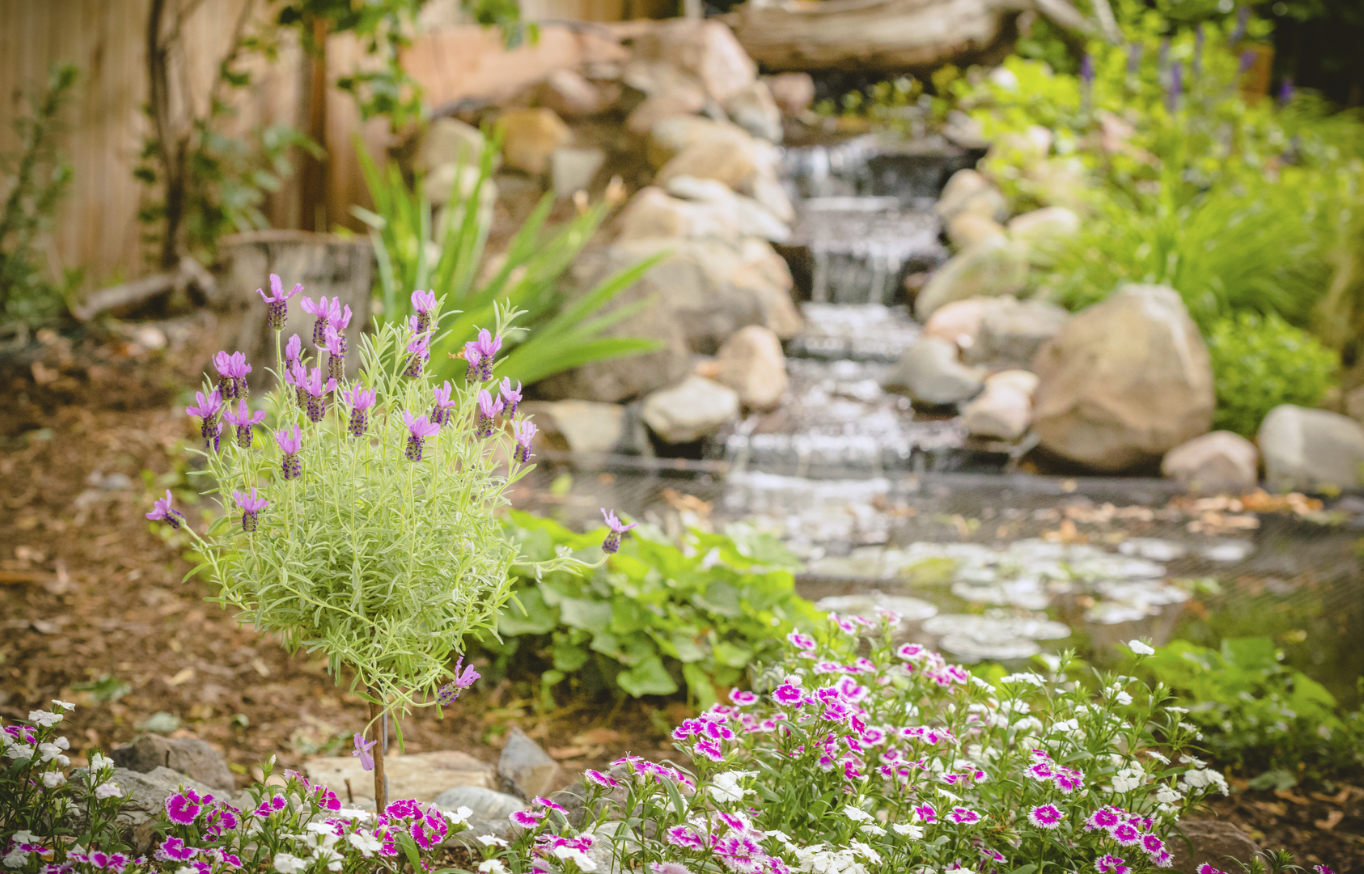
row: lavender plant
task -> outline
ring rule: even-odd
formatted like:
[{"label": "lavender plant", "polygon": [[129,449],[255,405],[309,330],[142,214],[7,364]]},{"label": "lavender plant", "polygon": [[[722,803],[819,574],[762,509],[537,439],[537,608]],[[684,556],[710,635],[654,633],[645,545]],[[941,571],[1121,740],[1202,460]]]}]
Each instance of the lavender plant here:
[{"label": "lavender plant", "polygon": [[[300,338],[276,339],[277,372],[285,384],[264,399],[265,410],[251,414],[242,395],[247,364],[239,355],[220,354],[220,375],[237,403],[224,414],[236,439],[220,440],[224,390],[207,382],[188,413],[200,420],[207,495],[229,510],[200,534],[164,499],[147,517],[189,530],[203,559],[200,569],[218,585],[216,600],[261,632],[277,635],[290,651],[323,652],[332,674],[371,704],[371,724],[385,713],[400,716],[419,706],[448,706],[475,677],[450,668],[468,633],[496,633],[496,618],[512,591],[508,571],[516,557],[498,518],[508,488],[529,470],[531,424],[512,415],[520,389],[492,383],[500,338],[518,313],[499,307],[495,333],[485,329],[465,352],[471,364],[465,384],[433,386],[423,367],[425,350],[441,319],[441,302],[417,292],[425,319],[389,323],[376,334],[359,338],[360,376],[348,381],[342,363],[349,347],[343,334],[351,313],[335,301],[303,299],[304,310],[318,316],[311,343],[319,350],[311,363]],[[271,276],[271,325],[281,327],[288,298],[278,277]],[[580,563],[562,554],[541,564],[540,570],[577,567]],[[376,798],[383,800],[381,743],[375,756]],[[253,429],[266,422],[275,439],[253,440]]]}]

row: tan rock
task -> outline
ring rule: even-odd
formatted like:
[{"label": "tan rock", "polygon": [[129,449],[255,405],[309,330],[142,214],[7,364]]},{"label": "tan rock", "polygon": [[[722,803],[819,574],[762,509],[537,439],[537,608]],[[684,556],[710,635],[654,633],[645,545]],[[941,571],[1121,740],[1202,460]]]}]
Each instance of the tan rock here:
[{"label": "tan rock", "polygon": [[497,123],[503,134],[502,152],[504,159],[509,166],[532,175],[542,175],[549,171],[551,154],[558,148],[567,145],[572,136],[570,130],[552,110],[542,107],[526,109],[511,109],[502,114]]},{"label": "tan rock", "polygon": [[1007,229],[1011,238],[1035,248],[1046,248],[1055,246],[1058,242],[1073,236],[1079,231],[1081,221],[1079,215],[1074,211],[1065,207],[1054,206],[1037,209],[1014,217],[1007,223]]},{"label": "tan rock", "polygon": [[1208,493],[1228,492],[1234,494],[1241,494],[1254,488],[1258,481],[1258,452],[1254,444],[1237,434],[1227,431],[1215,431],[1195,438],[1172,449],[1165,454],[1161,467],[1162,474],[1187,486],[1193,491]]},{"label": "tan rock", "polygon": [[978,171],[968,168],[956,172],[949,178],[935,207],[939,216],[946,222],[956,215],[969,212],[988,217],[998,222],[1004,222],[1008,217],[1009,212],[1007,199],[989,179]]},{"label": "tan rock", "polygon": [[954,246],[961,249],[992,236],[1002,236],[1006,229],[991,217],[968,211],[955,215],[946,222],[947,236]]},{"label": "tan rock", "polygon": [[541,84],[538,90],[539,103],[563,118],[578,118],[597,114],[607,107],[601,89],[576,71],[562,69],[551,72]]},{"label": "tan rock", "polygon": [[710,98],[723,103],[756,79],[757,67],[725,24],[715,20],[671,19],[651,26],[636,38],[634,46],[636,58],[669,62],[681,70],[698,77]]},{"label": "tan rock", "polygon": [[1030,399],[1035,395],[1039,382],[1037,375],[1029,371],[1017,369],[1011,369],[997,372],[985,378],[984,382],[987,387],[994,386],[1006,386],[1025,395]]},{"label": "tan rock", "polygon": [[692,375],[679,384],[650,394],[644,401],[642,415],[646,424],[662,441],[669,443],[685,443],[694,441],[713,433],[738,418],[740,411],[739,396],[734,390],[706,378]]},{"label": "tan rock", "polygon": [[729,123],[691,115],[676,115],[660,119],[647,130],[646,157],[655,169],[661,168],[678,154],[693,144],[712,138],[732,137],[739,139],[747,136],[743,130]]},{"label": "tan rock", "polygon": [[712,203],[695,203],[670,196],[665,190],[652,186],[640,190],[623,209],[617,219],[619,227],[617,239],[623,241],[656,238],[732,237],[739,232],[734,213]]},{"label": "tan rock", "polygon": [[788,377],[780,338],[769,328],[753,325],[740,329],[722,344],[717,355],[717,381],[735,390],[743,406],[750,409],[769,410],[777,406],[788,386]]},{"label": "tan rock", "polygon": [[774,143],[780,143],[783,137],[782,115],[766,83],[761,80],[756,80],[730,97],[724,104],[724,110],[735,123],[752,135]]},{"label": "tan rock", "polygon": [[813,105],[815,98],[815,84],[810,74],[803,72],[787,72],[768,77],[766,81],[772,96],[782,113],[789,116],[799,115],[807,110]]},{"label": "tan rock", "polygon": [[980,330],[981,322],[985,309],[989,302],[988,298],[969,298],[948,303],[933,312],[923,327],[923,335],[936,337],[953,343],[963,350],[971,348],[974,344]]},{"label": "tan rock", "polygon": [[964,249],[933,273],[915,301],[915,312],[922,319],[930,317],[939,308],[950,302],[975,297],[1015,296],[1026,287],[1030,265],[1026,248],[1000,235],[994,235],[981,240]]},{"label": "tan rock", "polygon": [[526,415],[533,419],[538,428],[536,439],[555,449],[590,454],[610,454],[626,437],[625,409],[622,405],[582,400],[570,399],[556,402],[531,402],[524,405]]},{"label": "tan rock", "polygon": [[452,118],[445,117],[433,121],[423,135],[417,161],[418,168],[428,173],[443,165],[466,165],[478,168],[486,141],[481,131],[474,127]]},{"label": "tan rock", "polygon": [[720,136],[713,136],[691,144],[666,163],[659,171],[656,177],[658,182],[666,183],[668,179],[678,176],[690,176],[717,180],[738,191],[758,173],[761,166],[759,154],[748,134],[740,136],[728,134]]},{"label": "tan rock", "polygon": [[625,121],[625,129],[636,136],[645,136],[660,122],[675,118],[693,118],[704,106],[704,96],[698,87],[695,91],[671,93],[648,97],[630,112]]},{"label": "tan rock", "polygon": [[550,159],[552,187],[557,197],[570,197],[578,191],[588,189],[607,158],[603,150],[595,148],[583,148],[561,147],[552,152]]},{"label": "tan rock", "polygon": [[[385,759],[389,799],[412,799],[423,802],[433,801],[442,792],[456,786],[473,786],[492,789],[496,783],[496,773],[493,767],[461,752],[451,751],[398,755],[391,752]],[[350,756],[315,758],[304,762],[303,771],[309,779],[325,785],[343,799],[349,791],[355,799],[373,800],[373,773],[362,769],[360,759]]]},{"label": "tan rock", "polygon": [[986,382],[984,391],[962,409],[963,424],[970,435],[1007,441],[1016,440],[1026,432],[1031,419],[1032,404],[1029,395],[1008,382]]}]

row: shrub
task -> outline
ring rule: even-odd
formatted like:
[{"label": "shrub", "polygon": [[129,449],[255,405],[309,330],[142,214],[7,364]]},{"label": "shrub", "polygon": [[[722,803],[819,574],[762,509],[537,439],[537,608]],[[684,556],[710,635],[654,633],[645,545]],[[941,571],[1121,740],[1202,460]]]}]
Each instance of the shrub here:
[{"label": "shrub", "polygon": [[[778,654],[781,636],[795,628],[806,629],[820,614],[794,591],[793,558],[774,538],[739,529],[715,535],[691,529],[676,546],[644,535],[632,538],[589,576],[560,572],[540,576],[516,566],[515,601],[504,609],[498,623],[501,642],[485,635],[484,645],[495,660],[495,672],[507,672],[514,657],[518,668],[526,668],[528,656],[544,666],[542,694],[551,696],[553,687],[573,675],[582,694],[618,689],[635,697],[674,694],[684,683],[692,700],[707,708],[716,702],[716,691],[738,684],[748,666]],[[587,560],[597,558],[604,530],[577,535],[552,521],[513,511],[510,529],[522,557],[531,562],[545,562],[565,548]]]},{"label": "shrub", "polygon": [[1311,407],[1319,401],[1335,375],[1339,362],[1337,356],[1306,332],[1288,324],[1274,314],[1261,317],[1253,312],[1215,321],[1206,341],[1212,360],[1218,405],[1213,426],[1253,438],[1264,417],[1275,405],[1288,404]]}]

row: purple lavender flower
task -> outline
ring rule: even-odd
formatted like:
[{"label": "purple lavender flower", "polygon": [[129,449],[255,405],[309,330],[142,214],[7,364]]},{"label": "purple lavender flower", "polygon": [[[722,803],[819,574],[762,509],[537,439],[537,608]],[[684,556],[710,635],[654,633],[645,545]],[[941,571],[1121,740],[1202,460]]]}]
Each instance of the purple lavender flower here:
[{"label": "purple lavender flower", "polygon": [[1088,89],[1092,87],[1094,79],[1094,66],[1092,56],[1088,53],[1084,53],[1081,58],[1079,70],[1079,76],[1085,88]]},{"label": "purple lavender flower", "polygon": [[614,512],[602,508],[601,511],[607,525],[610,530],[602,546],[603,551],[609,554],[617,552],[621,543],[622,536],[638,525],[633,523],[625,526],[619,521]]},{"label": "purple lavender flower", "polygon": [[219,373],[219,389],[224,400],[230,400],[246,396],[248,390],[246,376],[252,369],[250,365],[246,363],[244,353],[238,351],[229,356],[225,351],[221,351],[214,356],[214,364]]},{"label": "purple lavender flower", "polygon": [[1278,100],[1281,105],[1286,105],[1291,101],[1295,93],[1294,84],[1294,79],[1291,77],[1286,77],[1283,81],[1279,89]]},{"label": "purple lavender flower", "polygon": [[185,516],[171,506],[173,499],[171,491],[167,488],[165,498],[154,501],[154,511],[144,514],[147,519],[153,521],[165,521],[174,529],[178,529],[185,521]]},{"label": "purple lavender flower", "polygon": [[436,307],[436,299],[433,291],[423,292],[419,290],[411,292],[411,305],[416,312],[414,332],[419,333],[424,333],[431,327],[431,316]]},{"label": "purple lavender flower", "polygon": [[1129,48],[1127,71],[1129,77],[1135,77],[1139,74],[1141,61],[1144,53],[1144,46],[1139,42],[1135,42]]},{"label": "purple lavender flower", "polygon": [[1250,6],[1241,6],[1238,11],[1237,19],[1237,23],[1228,38],[1230,43],[1235,44],[1245,37],[1248,28],[1250,12]]},{"label": "purple lavender flower", "polygon": [[348,344],[345,336],[333,325],[328,325],[325,331],[324,347],[329,354],[328,365],[328,375],[333,381],[344,379],[345,359]]},{"label": "purple lavender flower", "polygon": [[339,299],[332,299],[322,296],[315,304],[311,298],[305,297],[301,304],[302,309],[307,313],[314,315],[316,319],[313,332],[313,341],[315,346],[322,348],[325,341],[325,332],[330,320],[340,317],[341,313]]},{"label": "purple lavender flower", "polygon": [[518,381],[514,390],[511,386],[510,378],[504,378],[500,385],[500,394],[505,407],[505,416],[509,418],[515,415],[519,403],[522,399],[522,384]]},{"label": "purple lavender flower", "polygon": [[426,416],[413,417],[410,412],[404,410],[403,421],[410,431],[405,452],[406,457],[413,462],[421,462],[425,439],[435,435],[440,432],[440,426],[429,421]]},{"label": "purple lavender flower", "polygon": [[301,361],[297,360],[290,365],[285,377],[285,382],[294,387],[296,403],[300,409],[306,409],[308,401],[307,385],[308,381],[308,369]]},{"label": "purple lavender flower", "polygon": [[186,414],[202,418],[201,431],[201,436],[205,439],[207,447],[211,447],[214,451],[218,451],[221,429],[216,417],[223,406],[221,392],[215,388],[207,397],[201,392],[196,392],[197,407],[186,407]]},{"label": "purple lavender flower", "polygon": [[318,367],[312,370],[305,385],[308,395],[306,408],[308,417],[311,422],[317,423],[324,420],[326,413],[326,394],[336,390],[336,379],[330,379],[324,384],[322,380],[322,369]]},{"label": "purple lavender flower", "polygon": [[287,300],[303,290],[302,284],[296,284],[291,292],[285,295],[280,277],[271,273],[269,277],[272,294],[268,297],[262,289],[256,289],[268,305],[267,322],[268,327],[277,330],[282,330],[287,319],[288,311]]},{"label": "purple lavender flower", "polygon": [[269,501],[258,497],[256,488],[252,487],[249,495],[235,490],[232,495],[243,512],[241,523],[243,531],[249,533],[256,531],[258,522],[257,515],[259,511],[268,505]]},{"label": "purple lavender flower", "polygon": [[513,456],[516,461],[522,463],[526,463],[530,460],[532,440],[537,429],[534,423],[528,420],[513,421],[512,426],[513,435],[517,443]]},{"label": "purple lavender flower", "polygon": [[254,414],[250,413],[247,403],[244,399],[239,399],[236,413],[228,405],[223,412],[223,419],[229,424],[234,426],[237,443],[242,449],[248,449],[252,446],[253,433],[252,426],[261,423],[266,416],[265,411],[258,411]]},{"label": "purple lavender flower", "polygon": [[1183,71],[1181,62],[1176,61],[1171,65],[1169,89],[1167,96],[1167,108],[1171,115],[1176,114],[1183,87]]},{"label": "purple lavender flower", "polygon": [[374,762],[370,751],[376,744],[377,740],[366,741],[364,737],[361,733],[357,732],[353,734],[353,740],[354,748],[351,753],[352,757],[358,757],[361,762],[362,769],[366,771],[372,771],[374,767]]},{"label": "purple lavender flower", "polygon": [[438,700],[441,707],[449,707],[457,700],[463,690],[469,687],[482,676],[470,665],[462,668],[463,662],[462,656],[457,659],[453,672],[455,681],[440,688],[438,692]]},{"label": "purple lavender flower", "polygon": [[1238,76],[1242,76],[1249,72],[1256,62],[1258,55],[1253,49],[1247,49],[1240,54],[1238,68]]},{"label": "purple lavender flower", "polygon": [[1206,35],[1203,24],[1201,22],[1196,26],[1194,51],[1190,67],[1191,81],[1196,80],[1201,73],[1202,63],[1202,57]]},{"label": "purple lavender flower", "polygon": [[416,334],[408,343],[406,348],[409,355],[407,365],[404,371],[404,376],[415,379],[421,377],[424,363],[429,360],[429,336],[425,334]]},{"label": "purple lavender flower", "polygon": [[433,389],[434,404],[430,420],[438,426],[442,427],[448,424],[451,415],[450,411],[457,403],[451,399],[452,386],[449,382],[445,381],[442,386]]},{"label": "purple lavender flower", "polygon": [[492,379],[493,361],[502,344],[501,337],[493,337],[487,329],[481,329],[476,340],[465,343],[466,358],[470,363],[470,376],[477,369],[478,376],[481,381],[486,382]]},{"label": "purple lavender flower", "polygon": [[494,400],[491,394],[486,390],[480,390],[476,398],[479,413],[475,431],[477,437],[491,437],[495,430],[495,419],[504,406],[500,399]]},{"label": "purple lavender flower", "polygon": [[284,351],[286,365],[291,366],[295,364],[301,363],[302,341],[298,334],[293,334],[286,345]]},{"label": "purple lavender flower", "polygon": [[291,431],[279,430],[274,434],[282,453],[281,470],[285,480],[301,477],[301,463],[298,457],[302,442],[300,428],[294,424]]},{"label": "purple lavender flower", "polygon": [[374,404],[376,396],[374,390],[365,389],[357,385],[348,392],[342,395],[351,408],[351,412],[348,427],[351,437],[359,438],[366,433],[368,422],[368,409]]}]

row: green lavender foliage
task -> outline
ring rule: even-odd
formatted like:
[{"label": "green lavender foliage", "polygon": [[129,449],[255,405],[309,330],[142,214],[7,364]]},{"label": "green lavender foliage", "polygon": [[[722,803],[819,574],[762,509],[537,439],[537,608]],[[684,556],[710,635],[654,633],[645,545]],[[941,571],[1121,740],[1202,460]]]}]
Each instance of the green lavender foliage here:
[{"label": "green lavender foliage", "polygon": [[[544,696],[566,680],[584,694],[620,691],[635,697],[674,694],[685,686],[691,699],[705,708],[715,703],[717,689],[739,684],[750,666],[779,652],[783,636],[795,628],[807,629],[823,615],[795,592],[792,570],[799,563],[774,538],[737,527],[722,535],[690,529],[678,545],[654,536],[644,527],[626,538],[620,549],[590,575],[551,573],[539,577],[516,570],[515,602],[504,609],[498,623],[502,641],[484,640],[497,672],[539,666]],[[524,559],[541,563],[568,549],[585,560],[597,560],[606,528],[578,535],[553,521],[513,511],[509,531]]]},{"label": "green lavender foliage", "polygon": [[[273,437],[259,434],[252,449],[239,448],[226,427],[221,451],[203,451],[207,475],[203,493],[221,502],[229,512],[212,523],[201,541],[202,569],[220,588],[216,599],[261,632],[277,635],[290,651],[324,652],[334,677],[349,676],[352,690],[399,713],[434,703],[435,688],[451,676],[450,665],[469,634],[495,632],[498,613],[512,592],[509,571],[516,557],[497,515],[507,503],[506,490],[531,468],[511,460],[513,440],[503,427],[484,439],[475,434],[477,384],[456,384],[451,419],[437,435],[427,439],[420,463],[404,457],[409,434],[402,413],[428,415],[433,408],[433,379],[405,377],[407,330],[392,322],[358,341],[363,368],[357,383],[377,392],[366,436],[356,440],[346,432],[350,411],[338,389],[331,414],[320,424],[310,424],[289,390],[274,392],[265,400],[272,432],[298,425],[302,432],[301,477],[285,480],[281,475],[281,452]],[[258,514],[258,531],[244,534],[231,493],[253,487],[272,503]],[[566,570],[577,563],[552,557],[541,568]],[[505,332],[514,314],[500,309],[496,327]]]}]

